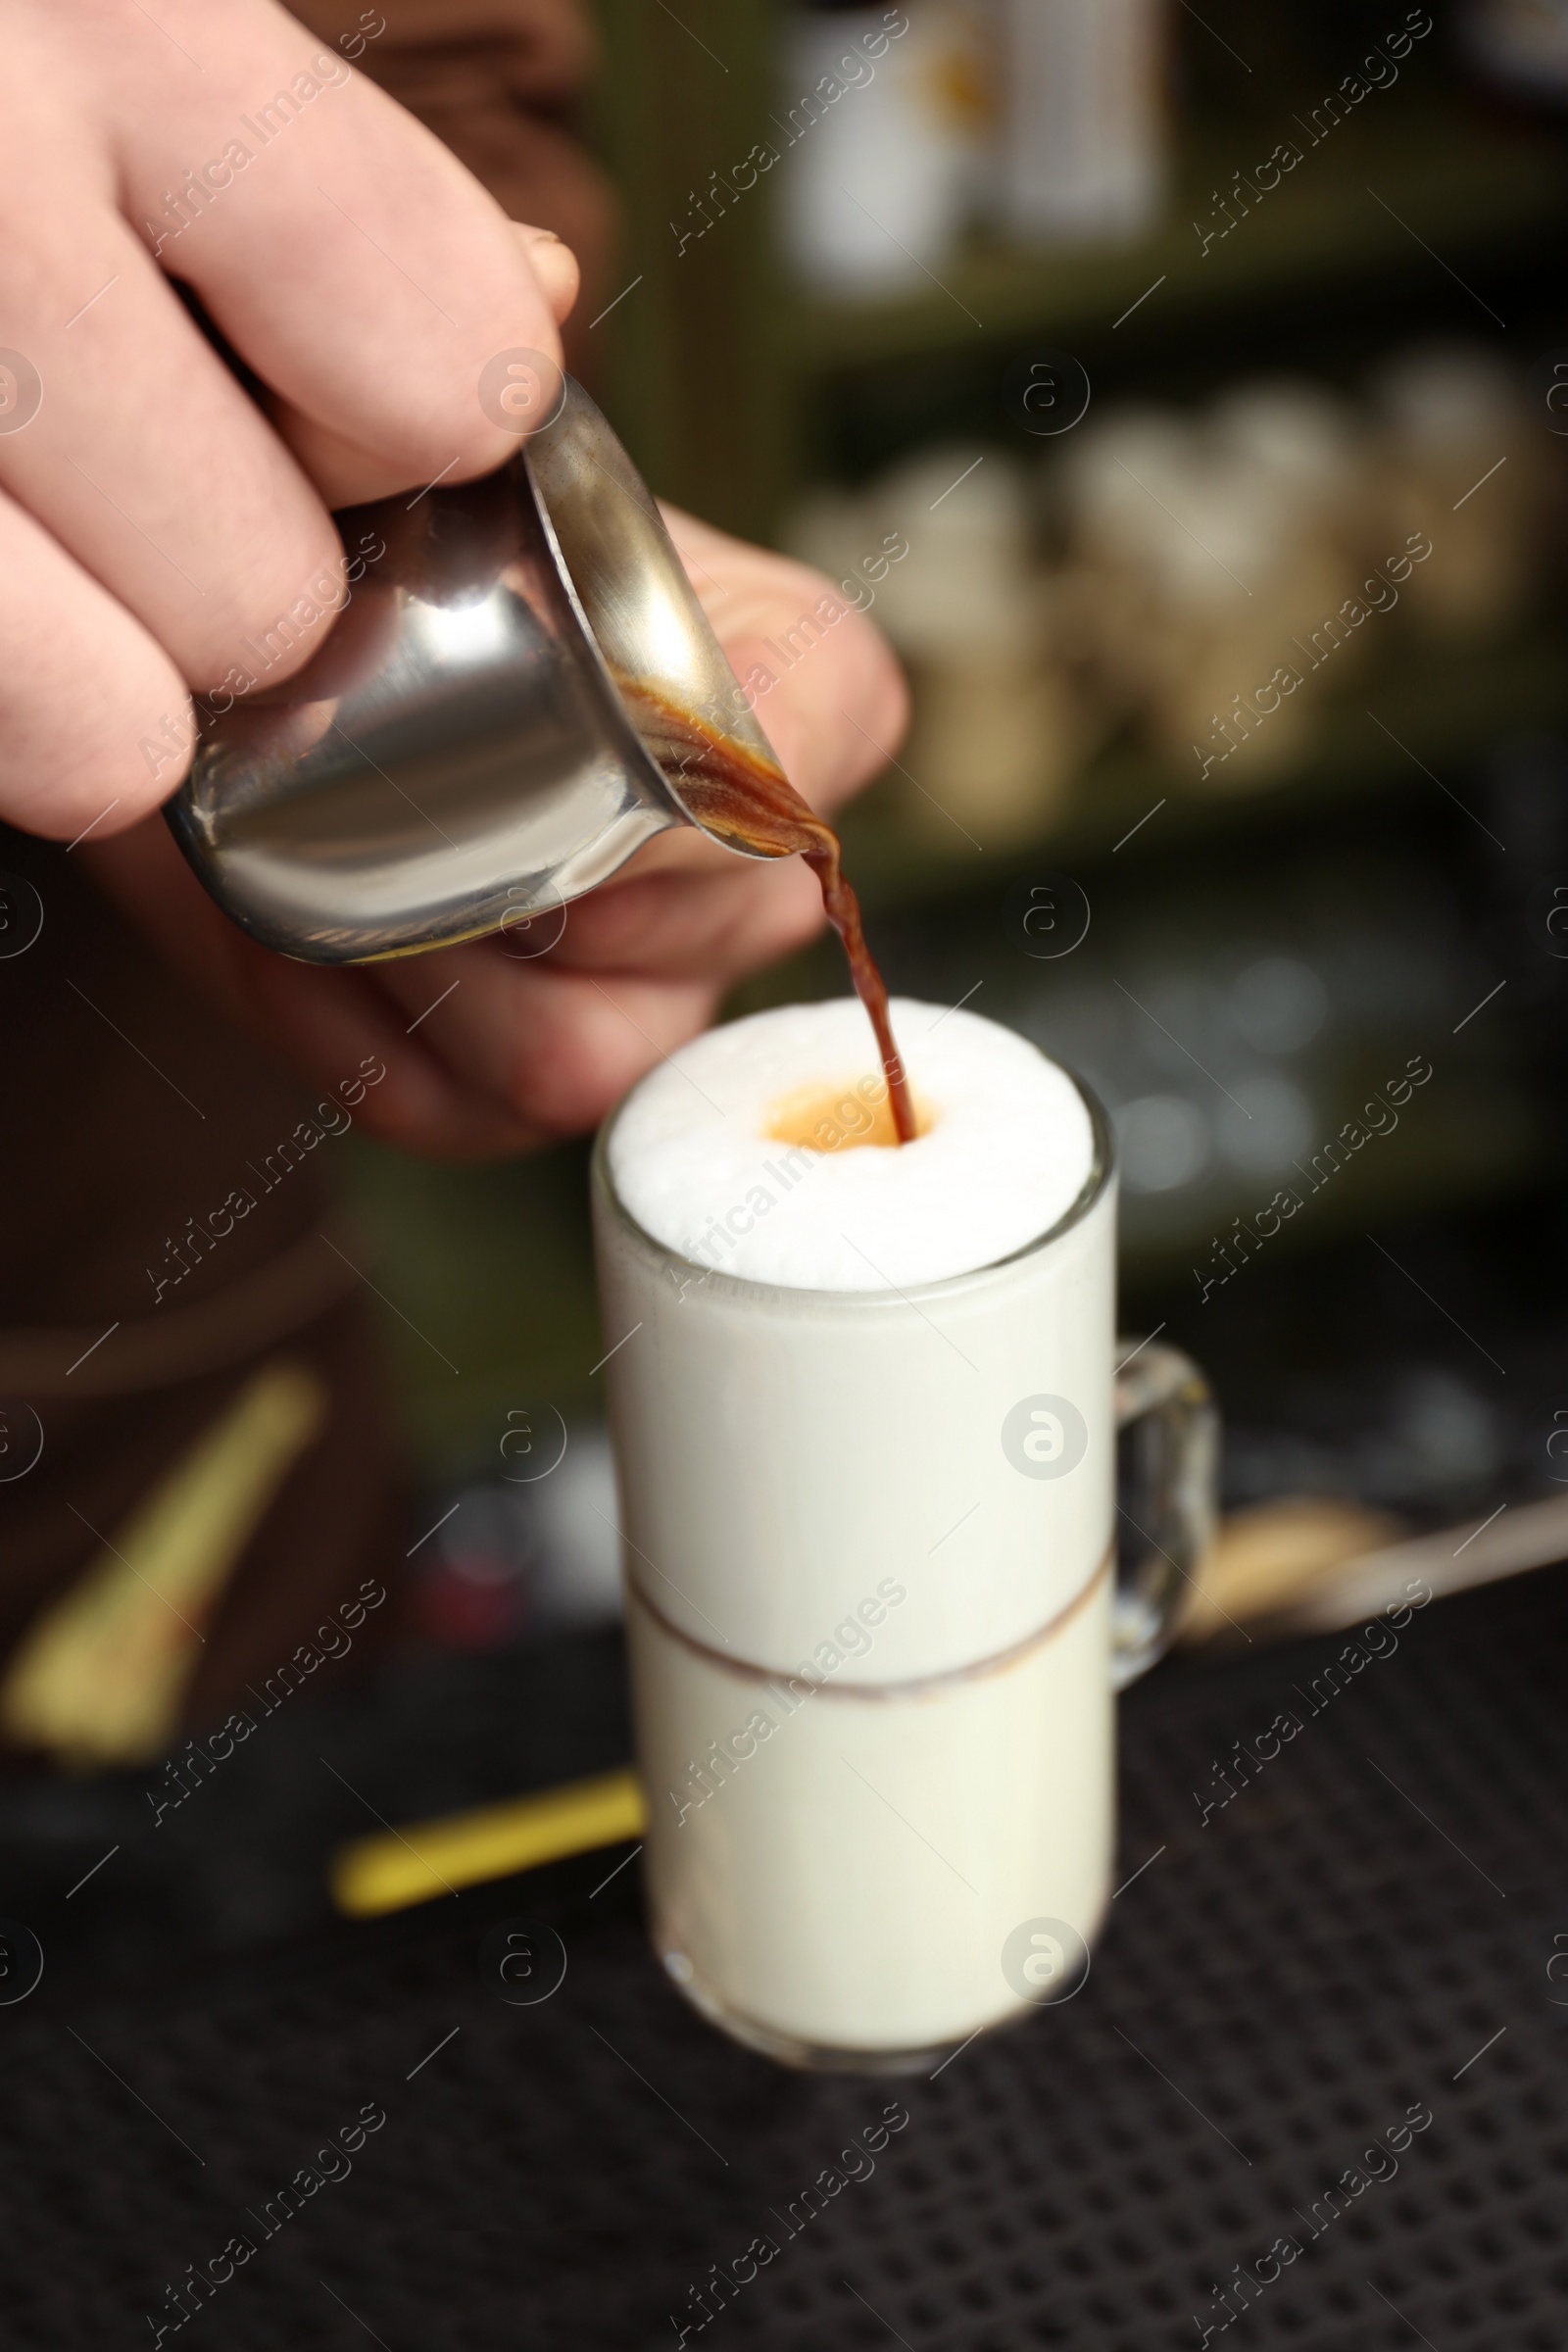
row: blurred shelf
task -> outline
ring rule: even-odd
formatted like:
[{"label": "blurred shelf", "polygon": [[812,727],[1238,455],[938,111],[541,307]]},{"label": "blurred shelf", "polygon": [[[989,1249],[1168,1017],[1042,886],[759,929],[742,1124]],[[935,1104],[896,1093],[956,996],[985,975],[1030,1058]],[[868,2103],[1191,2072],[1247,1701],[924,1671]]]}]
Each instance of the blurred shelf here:
[{"label": "blurred shelf", "polygon": [[906,788],[896,774],[878,784],[841,819],[847,868],[867,907],[883,908],[993,882],[1047,853],[1054,863],[1087,862],[1105,857],[1161,800],[1166,804],[1128,851],[1162,858],[1180,842],[1255,830],[1422,779],[1422,767],[1437,771],[1427,785],[1435,800],[1458,764],[1484,753],[1499,735],[1561,724],[1565,704],[1560,632],[1542,618],[1528,632],[1496,646],[1465,650],[1463,659],[1431,642],[1409,644],[1321,707],[1300,763],[1240,789],[1195,791],[1190,770],[1121,735],[1073,782],[1064,805],[1036,830],[975,851],[956,825],[949,845],[911,824]]},{"label": "blurred shelf", "polygon": [[[1153,1284],[1178,1272],[1201,1297],[1201,1277],[1222,1270],[1213,1250],[1238,1217],[1250,1220],[1272,1197],[1276,1184],[1288,1184],[1302,1198],[1301,1211],[1278,1227],[1276,1260],[1318,1255],[1385,1221],[1449,1214],[1526,1193],[1551,1171],[1548,1138],[1529,1097],[1516,1084],[1488,1070],[1473,1045],[1468,1056],[1452,1053],[1446,1068],[1447,1096],[1437,1108],[1422,1107],[1379,1157],[1367,1151],[1320,1193],[1291,1164],[1263,1175],[1229,1170],[1198,1196],[1168,1202],[1169,1214],[1151,1217],[1150,1206],[1166,1207],[1166,1198],[1124,1198],[1120,1215],[1117,1261],[1127,1281]],[[1362,1049],[1360,1077],[1367,1094],[1385,1078],[1387,1061]],[[1341,1104],[1365,1099],[1353,1082],[1339,1091]],[[1325,1115],[1325,1141],[1333,1136],[1337,1122]]]},{"label": "blurred shelf", "polygon": [[[774,232],[774,175],[738,196],[694,239],[698,189],[773,130],[784,0],[685,0],[677,14],[640,0],[596,0],[606,58],[593,108],[598,150],[627,194],[612,308],[595,326],[596,382],[632,453],[660,493],[745,536],[769,538],[804,478],[820,466],[845,400],[869,406],[863,431],[905,414],[911,362],[940,363],[956,380],[970,355],[981,371],[1032,337],[1071,339],[1069,346],[1138,371],[1178,343],[1185,373],[1235,370],[1237,324],[1248,329],[1247,367],[1266,368],[1283,340],[1332,366],[1345,310],[1387,292],[1393,309],[1439,333],[1495,333],[1512,303],[1495,291],[1525,269],[1541,279],[1568,214],[1568,142],[1533,126],[1501,120],[1453,90],[1437,44],[1313,144],[1309,117],[1331,84],[1258,78],[1241,106],[1181,123],[1169,216],[1155,234],[1127,245],[1029,250],[977,238],[907,293],[839,299],[792,284]],[[1239,171],[1250,175],[1288,136],[1302,160],[1205,251],[1193,221],[1224,220],[1214,199]]]},{"label": "blurred shelf", "polygon": [[1203,248],[1193,221],[1224,221],[1214,201],[1254,144],[1265,161],[1270,146],[1233,131],[1200,130],[1183,146],[1168,220],[1156,234],[1136,244],[1034,251],[978,241],[941,266],[940,278],[906,296],[837,300],[797,293],[780,351],[806,371],[825,372],[917,357],[988,336],[1065,330],[1105,333],[1141,296],[1140,326],[1155,325],[1160,311],[1199,309],[1262,294],[1276,300],[1330,274],[1374,272],[1413,263],[1432,271],[1551,220],[1568,205],[1568,148],[1513,124],[1505,130],[1462,107],[1392,98],[1371,102],[1313,148],[1298,118],[1281,106],[1276,133],[1303,148],[1302,160],[1228,234]]}]

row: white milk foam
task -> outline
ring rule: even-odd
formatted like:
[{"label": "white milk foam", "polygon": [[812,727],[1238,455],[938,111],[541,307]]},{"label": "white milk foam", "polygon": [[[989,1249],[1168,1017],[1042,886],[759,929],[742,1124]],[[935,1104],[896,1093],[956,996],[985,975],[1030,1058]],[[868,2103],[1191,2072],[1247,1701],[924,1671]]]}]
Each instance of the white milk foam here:
[{"label": "white milk foam", "polygon": [[857,999],[772,1009],[710,1031],[680,1049],[640,1083],[615,1120],[610,1153],[613,1186],[632,1216],[657,1242],[705,1267],[780,1287],[862,1293],[933,1282],[991,1265],[1052,1228],[1075,1201],[1091,1172],[1094,1145],[1089,1112],[1073,1081],[1024,1038],[975,1013],[898,998],[891,1006],[894,1031],[916,1102],[935,1123],[910,1145],[808,1150],[768,1137],[769,1117],[780,1101],[819,1087],[848,1097],[858,1082],[881,1080],[870,1023]]}]

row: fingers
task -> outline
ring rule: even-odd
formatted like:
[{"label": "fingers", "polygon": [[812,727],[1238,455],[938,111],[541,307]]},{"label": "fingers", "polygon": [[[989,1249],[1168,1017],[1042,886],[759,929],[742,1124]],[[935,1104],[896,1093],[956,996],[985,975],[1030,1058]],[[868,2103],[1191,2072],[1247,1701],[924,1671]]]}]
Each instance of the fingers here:
[{"label": "fingers", "polygon": [[[123,23],[129,17],[154,38],[150,24],[122,0],[105,0],[78,50],[52,55],[53,21],[24,6],[6,15],[7,67],[19,68],[34,98],[11,117],[0,156],[0,310],[7,342],[27,371],[27,399],[0,419],[0,482],[157,639],[191,685],[215,684],[238,657],[241,639],[254,627],[265,629],[341,556],[327,513],[238,383],[211,350],[116,202],[112,130],[95,117],[99,81],[148,47]],[[172,48],[177,77],[200,80]]]},{"label": "fingers", "polygon": [[[342,556],[325,504],[487,469],[516,449],[518,421],[481,393],[484,365],[519,345],[554,355],[576,266],[548,236],[521,234],[428,133],[268,0],[235,0],[217,14],[194,0],[172,0],[151,15],[134,0],[84,0],[68,24],[39,0],[13,0],[5,18],[9,60],[30,93],[0,151],[0,317],[15,364],[0,373],[0,488],[46,528],[65,555],[50,562],[8,515],[3,529],[17,551],[4,593],[19,615],[0,710],[0,806],[67,839],[93,817],[118,828],[177,783],[189,743],[181,689],[278,683],[311,657],[342,605]],[[279,393],[275,431],[207,344],[165,279],[165,269],[189,281],[235,347]],[[284,443],[319,474],[315,488]],[[37,661],[14,659],[42,639]]]},{"label": "fingers", "polygon": [[710,983],[555,972],[543,963],[514,961],[493,940],[359,969],[326,969],[291,962],[251,942],[223,915],[187,868],[162,819],[156,816],[112,842],[93,837],[77,854],[171,963],[263,1044],[322,1089],[338,1092],[368,1056],[386,1070],[354,1110],[369,1133],[431,1157],[464,1160],[516,1152],[592,1127],[641,1074],[711,1019],[718,992]]},{"label": "fingers", "polygon": [[105,835],[134,821],[165,797],[185,769],[195,730],[182,677],[162,648],[103,585],[75,563],[35,518],[0,492],[0,816],[25,830],[71,842],[88,826]]},{"label": "fingers", "polygon": [[[278,428],[317,483],[327,486],[333,507],[368,502],[407,487],[400,469],[359,445],[352,435],[303,416],[283,404],[274,404],[272,413]],[[554,233],[514,222],[512,227],[555,320],[564,320],[576,299],[581,277],[575,256]],[[547,368],[545,398],[559,386]]]},{"label": "fingers", "polygon": [[564,324],[576,303],[581,283],[581,272],[576,254],[555,232],[513,221],[513,228],[558,324]]},{"label": "fingers", "polygon": [[[901,671],[879,632],[810,568],[737,541],[674,510],[664,509],[666,519],[714,631],[741,679],[751,679],[754,707],[793,781],[814,807],[829,812],[895,754],[906,720],[906,693]],[[818,885],[797,858],[762,865],[736,858],[695,831],[682,829],[658,836],[610,883],[572,905],[564,932],[549,957],[554,967],[729,980],[791,953],[820,928],[823,914]]]},{"label": "fingers", "polygon": [[[366,1092],[353,1113],[368,1131],[404,1148],[444,1159],[485,1158],[534,1148],[542,1139],[541,1127],[468,1086],[408,1030],[408,1019],[365,971],[311,967],[276,956],[248,939],[220,911],[190,872],[161,818],[155,817],[111,841],[94,834],[77,853],[100,886],[121,906],[171,964],[266,1049],[313,1084],[338,1095],[357,1073],[367,1078]],[[384,1076],[370,1083],[369,1071],[378,1065]]]},{"label": "fingers", "polygon": [[[571,905],[563,938],[543,958],[522,963],[499,941],[377,967],[376,984],[397,1000],[431,1051],[478,1091],[563,1134],[593,1124],[646,1069],[711,1019],[723,983],[803,944],[823,922],[819,887],[798,859],[760,864],[737,858],[695,831],[681,829],[649,842],[620,877]],[[672,513],[671,528],[711,619],[736,668],[826,597],[833,612],[794,664],[779,663],[763,720],[793,776],[817,807],[831,808],[886,763],[906,724],[906,699],[902,674],[878,632],[810,571]]]},{"label": "fingers", "polygon": [[369,1134],[433,1158],[459,1161],[518,1153],[551,1139],[546,1126],[514,1105],[477,1090],[408,1030],[400,1009],[364,971],[314,968],[291,963],[244,940],[242,1018],[253,1033],[323,1089],[340,1085],[346,1073],[382,1071],[354,1110]]},{"label": "fingers", "polygon": [[[202,70],[179,63],[131,0],[104,0],[104,13],[122,25],[114,87],[101,86],[130,211],[158,244],[161,264],[192,284],[226,336],[280,397],[279,426],[333,505],[444,476],[459,481],[495,468],[517,445],[514,421],[480,387],[486,364],[519,347],[559,358],[557,323],[524,251],[499,207],[431,133],[269,0],[227,0],[221,37],[201,0],[168,0],[158,19]],[[384,481],[345,480],[333,468],[346,441],[384,463]]]},{"label": "fingers", "polygon": [[571,903],[563,936],[549,954],[551,969],[593,970],[609,983],[610,975],[634,974],[662,978],[708,978],[724,984],[794,952],[812,937],[824,919],[819,884],[798,858],[760,863],[742,859],[715,844],[696,843],[717,863],[712,871],[671,873],[666,867],[640,873],[642,852],[615,880]]},{"label": "fingers", "polygon": [[[124,221],[87,211],[74,185],[24,189],[14,160],[0,166],[0,289],[8,336],[37,371],[39,405],[24,425],[0,435],[0,481],[164,648],[191,686],[212,687],[316,582],[318,614],[340,593],[341,550],[327,511],[240,385],[204,338]],[[274,674],[281,676],[312,649],[307,641]],[[60,199],[30,218],[40,194]]]},{"label": "fingers", "polygon": [[663,515],[715,634],[786,773],[814,808],[826,813],[889,763],[907,726],[908,697],[903,674],[881,632],[821,574],[793,561],[738,541],[666,505]]},{"label": "fingers", "polygon": [[490,941],[375,966],[375,983],[400,1006],[431,1053],[483,1099],[556,1137],[590,1129],[639,1076],[711,1020],[719,991],[710,981],[582,974],[555,969],[546,961],[514,962],[500,945]]}]

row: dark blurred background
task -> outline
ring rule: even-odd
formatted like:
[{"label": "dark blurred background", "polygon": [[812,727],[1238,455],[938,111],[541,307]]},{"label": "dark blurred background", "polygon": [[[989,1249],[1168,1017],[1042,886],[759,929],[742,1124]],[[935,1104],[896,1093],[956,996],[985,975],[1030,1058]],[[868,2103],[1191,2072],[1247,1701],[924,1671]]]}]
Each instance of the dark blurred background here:
[{"label": "dark blurred background", "polygon": [[[1113,1115],[1123,1157],[1122,1326],[1185,1346],[1209,1369],[1226,1417],[1225,1501],[1234,1512],[1330,1505],[1324,1559],[1554,1494],[1568,1474],[1564,1014],[1568,1009],[1568,708],[1562,666],[1568,329],[1559,316],[1568,205],[1568,20],[1497,0],[1414,10],[1325,0],[1284,11],[1142,0],[906,0],[903,9],[784,6],[781,0],[600,0],[601,58],[583,127],[623,200],[619,256],[579,361],[656,490],[710,519],[809,558],[888,628],[915,686],[910,740],[846,819],[846,858],[894,989],[1010,1021],[1087,1076]],[[121,1828],[149,1851],[139,1932],[245,1940],[306,1924],[325,1909],[322,1858],[343,1836],[620,1761],[614,1495],[602,1421],[583,1144],[472,1171],[416,1163],[352,1133],[331,1157],[377,1284],[418,1502],[405,1536],[416,1640],[378,1677],[275,1726],[174,1838],[145,1838],[145,1774],[17,1786],[0,1820],[20,1916],[44,1918]],[[845,989],[831,941],[746,987],[731,1011]],[[524,1474],[562,1430],[570,1442],[549,1477]],[[326,1782],[322,1742],[358,1791]]]},{"label": "dark blurred background", "polygon": [[[1568,190],[1568,34],[1539,10],[1312,5],[1286,12],[1131,1],[1055,12],[1002,0],[908,0],[907,9],[605,5],[594,134],[627,204],[613,304],[587,335],[610,413],[662,495],[817,562],[894,636],[916,688],[911,738],[846,821],[847,858],[895,988],[1011,1021],[1086,1074],[1113,1112],[1124,1155],[1124,1323],[1176,1338],[1210,1366],[1227,1411],[1229,1499],[1330,1493],[1424,1525],[1550,1488],[1562,1360],[1564,1011],[1568,997],[1568,762],[1561,655],[1567,393],[1553,394]],[[407,1325],[389,1324],[413,1439],[437,1505],[495,1474],[509,1408],[547,1401],[591,1437],[598,1343],[585,1218],[584,1146],[479,1174],[420,1168],[350,1139],[355,1205],[382,1244],[389,1296],[464,1373],[460,1383]],[[1312,1192],[1317,1153],[1414,1057],[1434,1072],[1387,1129]],[[846,986],[831,942],[747,988],[734,1010]],[[1286,1184],[1303,1205],[1231,1281],[1218,1247]],[[1398,580],[1386,560],[1431,543]]]},{"label": "dark blurred background", "polygon": [[[572,350],[656,490],[718,523],[806,556],[886,625],[913,678],[912,734],[844,825],[872,942],[896,990],[1009,1021],[1087,1076],[1115,1121],[1123,1169],[1122,1328],[1186,1347],[1208,1370],[1224,1412],[1225,1612],[1213,1632],[1384,1544],[1436,1533],[1427,1564],[1456,1574],[1524,1523],[1537,1558],[1568,1555],[1568,699],[1563,676],[1568,434],[1568,8],[1545,0],[906,0],[891,11],[760,0],[596,0],[602,54],[580,132],[619,192],[622,233]],[[375,1924],[333,1921],[327,1871],[345,1841],[620,1767],[630,1752],[583,1143],[487,1169],[428,1166],[353,1129],[328,1155],[347,1250],[372,1282],[412,1491],[379,1619],[217,1764],[181,1737],[31,1757],[0,1778],[0,2010],[17,2119],[3,2164],[9,2333],[24,2346],[105,2341],[159,2301],[370,2089],[393,2113],[359,2192],[335,2188],[221,2314],[231,2343],[663,2342],[664,2314],[859,2122],[868,2086],[776,2074],[689,2018],[641,1940],[635,1847],[598,1850]],[[1092,1999],[910,2089],[910,2150],[733,2323],[754,2343],[1163,2342],[1412,2095],[1442,2108],[1397,2192],[1376,2195],[1251,2323],[1272,2343],[1548,2347],[1562,2340],[1561,2127],[1562,1572],[1434,1607],[1403,1652],[1214,1826],[1187,1793],[1321,1666],[1317,1647],[1167,1658],[1123,1706],[1123,1886]],[[474,1955],[524,1912],[564,1932],[571,1971],[551,2009],[501,2007]],[[829,941],[746,987],[730,1011],[845,989]],[[427,117],[481,158],[494,124],[456,103]],[[103,1542],[139,1583],[137,1522],[116,1515]],[[264,1596],[288,1580],[291,1537],[259,1562]]]}]

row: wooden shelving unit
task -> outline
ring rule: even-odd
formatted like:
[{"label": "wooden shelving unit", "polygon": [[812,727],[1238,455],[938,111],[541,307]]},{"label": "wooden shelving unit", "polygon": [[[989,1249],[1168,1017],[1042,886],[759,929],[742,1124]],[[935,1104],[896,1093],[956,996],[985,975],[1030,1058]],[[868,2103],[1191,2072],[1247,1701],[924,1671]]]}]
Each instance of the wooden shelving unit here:
[{"label": "wooden shelving unit", "polygon": [[[1250,13],[1245,45],[1260,64],[1231,112],[1184,122],[1170,217],[1155,236],[1118,249],[1027,253],[977,238],[917,294],[852,304],[815,298],[790,282],[775,253],[767,178],[681,252],[694,193],[772,135],[782,0],[594,0],[604,41],[592,134],[624,199],[625,240],[614,304],[592,329],[605,403],[655,489],[726,527],[767,542],[797,491],[854,448],[905,435],[927,383],[958,387],[946,412],[991,439],[1007,429],[996,393],[1003,368],[1029,342],[1059,338],[1102,381],[1200,396],[1236,372],[1274,367],[1288,334],[1292,365],[1337,373],[1349,314],[1494,335],[1488,301],[1500,274],[1543,287],[1568,226],[1568,147],[1445,93],[1439,43],[1314,148],[1291,122],[1313,99],[1276,86],[1263,70],[1263,45],[1288,46],[1287,27]],[[1173,897],[1220,841],[1297,836],[1301,815],[1347,816],[1371,794],[1419,810],[1411,787],[1465,823],[1366,715],[1369,707],[1435,778],[1463,794],[1466,767],[1505,733],[1563,724],[1559,631],[1544,622],[1504,644],[1452,657],[1398,631],[1322,711],[1293,769],[1248,791],[1200,795],[1187,772],[1125,736],[1106,746],[1037,833],[975,853],[956,832],[950,846],[910,824],[897,776],[873,787],[846,815],[849,865],[872,912],[954,924],[1034,862],[1120,890],[1132,864],[1170,861]],[[425,1168],[367,1145],[352,1184],[393,1296],[465,1379],[395,1322],[387,1329],[419,1455],[431,1476],[493,1465],[506,1409],[532,1395],[569,1411],[597,1410],[596,1326],[579,1146],[492,1169]],[[1458,1135],[1408,1165],[1379,1211],[1495,1194],[1528,1175],[1536,1143],[1521,1127],[1505,1167],[1476,1153],[1507,1129],[1497,1102],[1455,1095]],[[1213,190],[1289,135],[1305,148],[1301,163],[1232,234],[1203,251],[1192,219],[1210,220]],[[749,1006],[840,984],[824,950],[756,978],[738,1000]],[[1161,798],[1161,812],[1111,864],[1112,846]],[[1181,15],[1182,41],[1204,40]]]},{"label": "wooden shelving unit", "polygon": [[1191,768],[1160,758],[1124,736],[1108,747],[1073,784],[1063,806],[1031,833],[975,850],[957,836],[946,844],[934,830],[912,828],[897,774],[876,785],[845,811],[842,826],[848,863],[866,906],[881,909],[984,885],[1042,857],[1065,868],[1105,858],[1129,829],[1164,802],[1142,846],[1159,856],[1178,855],[1243,827],[1287,822],[1312,808],[1329,812],[1423,778],[1435,797],[1500,734],[1560,723],[1564,708],[1562,648],[1557,630],[1545,622],[1460,662],[1448,649],[1409,638],[1387,662],[1358,673],[1340,696],[1320,706],[1298,763],[1241,788],[1211,793],[1193,788]]},{"label": "wooden shelving unit", "polygon": [[[1196,332],[1253,302],[1318,304],[1329,294],[1421,273],[1445,300],[1472,269],[1568,225],[1568,154],[1558,142],[1441,93],[1437,50],[1314,145],[1296,112],[1312,98],[1282,94],[1257,106],[1261,130],[1228,122],[1184,129],[1168,219],[1154,236],[1125,246],[1028,252],[979,239],[942,265],[941,281],[888,300],[829,301],[793,285],[774,249],[768,176],[681,251],[676,230],[694,220],[693,194],[777,132],[776,57],[783,0],[685,0],[678,17],[643,0],[598,0],[606,54],[596,120],[600,146],[621,185],[636,192],[627,209],[623,297],[605,320],[608,392],[617,424],[658,490],[729,527],[766,539],[814,453],[817,415],[855,373],[972,356],[1001,366],[1021,341],[1059,332],[1102,339],[1142,295],[1132,335],[1170,334],[1178,320]],[[1233,232],[1204,249],[1192,221],[1217,219],[1211,192],[1290,136],[1303,159]]]},{"label": "wooden shelving unit", "polygon": [[1455,108],[1412,98],[1403,110],[1350,119],[1315,151],[1287,116],[1280,128],[1306,149],[1300,164],[1233,231],[1204,248],[1193,222],[1225,224],[1211,198],[1238,164],[1236,133],[1200,130],[1177,154],[1177,187],[1165,225],[1152,238],[1122,247],[1032,253],[977,241],[942,270],[945,287],[874,306],[800,299],[794,309],[795,346],[804,371],[818,371],[915,358],[963,344],[978,334],[1013,338],[1061,330],[1103,332],[1140,298],[1196,318],[1212,307],[1309,291],[1326,279],[1376,274],[1422,259],[1417,237],[1461,267],[1470,255],[1528,229],[1568,204],[1568,164],[1555,145],[1485,128]]}]

